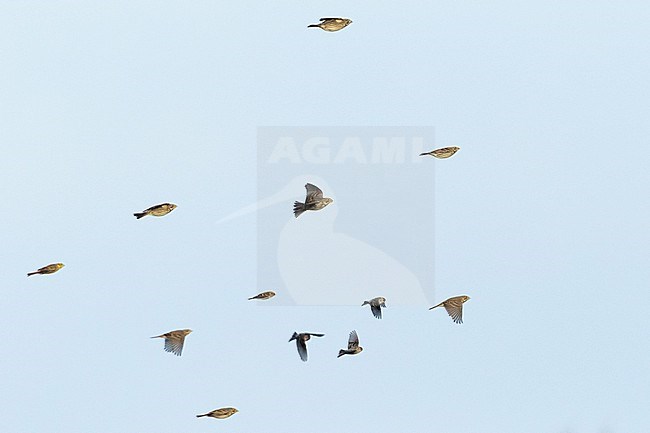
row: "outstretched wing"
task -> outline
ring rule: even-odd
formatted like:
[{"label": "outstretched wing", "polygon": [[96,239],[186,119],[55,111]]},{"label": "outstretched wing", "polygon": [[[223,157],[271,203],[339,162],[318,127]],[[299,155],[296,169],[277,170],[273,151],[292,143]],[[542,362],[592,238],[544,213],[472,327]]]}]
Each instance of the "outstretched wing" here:
[{"label": "outstretched wing", "polygon": [[355,329],[351,332],[350,333],[348,343],[348,350],[355,350],[359,345],[359,341],[358,336]]},{"label": "outstretched wing", "polygon": [[380,305],[372,305],[371,303],[371,310],[373,315],[378,319],[382,319],[382,314]]},{"label": "outstretched wing", "polygon": [[183,348],[184,342],[185,337],[172,334],[165,338],[165,348],[164,346],[165,351],[170,352],[178,356],[181,356]]},{"label": "outstretched wing", "polygon": [[306,203],[317,201],[323,198],[323,192],[316,186],[312,184],[308,183],[305,185],[306,191]]},{"label": "outstretched wing", "polygon": [[461,297],[451,298],[444,302],[444,306],[448,314],[452,319],[456,323],[461,324],[463,323],[462,318],[462,311],[463,301]]},{"label": "outstretched wing", "polygon": [[296,339],[298,352],[302,361],[306,362],[308,359],[308,357],[306,343],[303,339],[299,337],[299,338]]}]

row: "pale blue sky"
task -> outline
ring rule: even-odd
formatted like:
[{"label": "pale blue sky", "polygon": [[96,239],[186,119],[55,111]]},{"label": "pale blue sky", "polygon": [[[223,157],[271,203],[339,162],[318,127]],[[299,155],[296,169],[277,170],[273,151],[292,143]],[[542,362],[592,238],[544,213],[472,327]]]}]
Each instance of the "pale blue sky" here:
[{"label": "pale blue sky", "polygon": [[[650,96],[650,11],[646,2],[566,1],[514,1],[294,2],[134,1],[4,1],[0,1],[0,227],[2,292],[0,326],[6,331],[0,351],[0,421],[8,433],[241,432],[439,432],[444,433],[647,432],[650,424],[649,274]],[[436,176],[435,192],[416,184],[406,193],[435,200],[435,283],[438,298],[468,293],[464,325],[454,325],[444,312],[415,306],[389,307],[380,323],[364,307],[257,307],[244,299],[267,288],[257,277],[257,221],[254,213],[221,225],[216,220],[257,200],[256,157],[258,126],[298,126],[419,125],[435,127],[437,146],[458,145],[462,150],[449,161],[430,160]],[[187,326],[193,329],[180,359],[163,351],[161,342],[147,337]],[[310,362],[302,364],[289,338],[293,331],[325,332],[325,338],[310,341]],[[167,200],[180,206],[166,218],[135,220],[131,213]],[[305,27],[330,15],[350,17],[355,22],[338,34]],[[352,329],[357,329],[365,352],[355,357],[334,358]],[[227,420],[197,419],[193,415],[224,406],[236,406],[241,412]],[[55,275],[26,278],[26,272],[58,260],[67,266]]]}]

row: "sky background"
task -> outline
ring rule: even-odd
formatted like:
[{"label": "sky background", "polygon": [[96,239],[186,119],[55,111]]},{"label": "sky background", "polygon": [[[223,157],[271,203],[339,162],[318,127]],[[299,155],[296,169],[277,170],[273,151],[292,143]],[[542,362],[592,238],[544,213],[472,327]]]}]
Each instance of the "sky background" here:
[{"label": "sky background", "polygon": [[[0,420],[8,433],[241,432],[438,432],[445,433],[596,432],[647,433],[650,423],[649,315],[650,293],[648,198],[650,151],[650,11],[646,2],[572,1],[517,1],[293,2],[137,1],[0,1],[0,242],[2,246],[0,320],[4,335],[0,351]],[[282,306],[261,309],[245,298],[270,288],[257,278],[257,230],[255,213],[217,225],[217,220],[257,200],[256,157],[259,126],[434,126],[437,146],[461,146],[459,153],[447,161],[429,160],[435,172],[435,191],[413,184],[412,200],[435,200],[435,215],[428,228],[435,231],[435,297],[469,294],[462,325],[455,325],[443,311],[417,306],[389,306],[380,322],[361,306]],[[147,338],[178,328],[193,328],[180,358],[164,352],[162,341]],[[309,342],[310,361],[302,364],[289,338],[293,331],[325,332],[326,336]],[[338,34],[305,27],[322,16],[347,16],[355,22]],[[169,216],[136,221],[131,213],[168,200],[180,206]],[[334,358],[352,329],[357,329],[365,352],[354,357]],[[226,405],[241,411],[227,420],[197,419],[193,416]],[[59,260],[67,266],[55,275],[26,277],[26,272]]]}]

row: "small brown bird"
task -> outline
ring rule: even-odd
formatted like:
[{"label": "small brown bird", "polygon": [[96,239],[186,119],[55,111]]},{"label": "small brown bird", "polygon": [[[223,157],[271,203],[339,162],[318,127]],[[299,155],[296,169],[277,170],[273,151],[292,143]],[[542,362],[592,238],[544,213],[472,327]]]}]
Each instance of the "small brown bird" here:
[{"label": "small brown bird", "polygon": [[363,348],[359,346],[359,342],[358,335],[354,329],[349,335],[348,346],[347,350],[341,348],[339,351],[338,357],[345,355],[355,355],[361,352]]},{"label": "small brown bird", "polygon": [[141,212],[132,214],[138,219],[139,219],[145,216],[150,215],[160,217],[168,214],[176,208],[177,208],[177,204],[167,203],[162,203],[164,204],[159,204],[151,207]]},{"label": "small brown bird", "polygon": [[439,159],[445,159],[450,157],[454,155],[460,148],[461,147],[457,147],[453,146],[455,147],[447,147],[434,150],[429,152],[421,153],[420,156],[423,156],[428,155],[433,156]]},{"label": "small brown bird", "polygon": [[295,201],[293,211],[296,218],[307,210],[311,210],[315,211],[323,209],[324,207],[333,202],[333,199],[327,197],[323,197],[323,192],[313,184],[308,183],[305,185],[306,191],[306,196],[305,203]]},{"label": "small brown bird", "polygon": [[266,300],[271,298],[275,296],[276,295],[275,292],[271,291],[267,291],[259,294],[250,298],[247,299],[250,300],[256,299],[260,300]]},{"label": "small brown bird", "polygon": [[156,336],[149,338],[165,338],[165,343],[164,350],[172,353],[178,356],[181,356],[183,348],[185,337],[193,331],[190,329],[184,329],[182,330],[178,330],[172,331]]},{"label": "small brown bird", "polygon": [[448,314],[456,324],[463,324],[462,316],[462,312],[463,304],[468,301],[471,297],[465,295],[461,295],[447,299],[439,304],[432,307],[429,310],[442,306],[445,308]]},{"label": "small brown bird", "polygon": [[308,28],[317,27],[329,32],[333,32],[341,30],[347,26],[352,23],[352,20],[344,18],[321,18],[319,24],[312,24],[308,26]]},{"label": "small brown bird", "polygon": [[28,273],[27,275],[28,277],[32,275],[39,274],[51,274],[56,272],[65,266],[63,263],[57,263],[53,264],[50,264],[41,268],[40,268],[36,271]]},{"label": "small brown bird", "polygon": [[196,417],[212,417],[218,419],[224,419],[228,418],[238,412],[237,408],[227,407],[225,408],[216,409],[204,414],[196,415]]},{"label": "small brown bird", "polygon": [[306,342],[310,340],[311,336],[319,337],[323,337],[325,334],[307,333],[298,333],[294,332],[289,342],[296,340],[297,348],[299,354],[302,361],[306,362],[308,359],[307,349]]},{"label": "small brown bird", "polygon": [[381,307],[386,308],[385,301],[387,300],[383,297],[377,297],[365,302],[361,305],[364,306],[369,304],[371,308],[372,314],[378,319],[382,319],[382,314]]}]

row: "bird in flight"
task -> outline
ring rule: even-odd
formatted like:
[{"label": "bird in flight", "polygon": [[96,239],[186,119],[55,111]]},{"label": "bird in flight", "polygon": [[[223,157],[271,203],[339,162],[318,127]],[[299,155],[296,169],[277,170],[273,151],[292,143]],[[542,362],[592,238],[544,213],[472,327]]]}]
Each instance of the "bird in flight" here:
[{"label": "bird in flight", "polygon": [[456,324],[463,324],[462,316],[462,312],[463,304],[468,301],[471,297],[465,295],[461,295],[447,299],[439,304],[432,307],[429,310],[442,306],[445,308],[448,314]]},{"label": "bird in flight", "polygon": [[306,191],[306,196],[305,203],[295,201],[293,211],[296,218],[306,211],[309,210],[317,211],[322,209],[334,201],[332,199],[327,197],[323,197],[323,192],[315,185],[308,183],[305,185]]},{"label": "bird in flight", "polygon": [[455,147],[447,147],[434,150],[427,152],[421,153],[420,156],[423,156],[428,155],[433,156],[439,159],[445,159],[450,157],[454,155],[460,148],[461,147],[457,147],[453,146]]},{"label": "bird in flight", "polygon": [[183,348],[185,337],[193,331],[190,329],[184,329],[182,330],[178,330],[172,331],[156,336],[149,338],[165,338],[165,343],[164,350],[172,353],[178,356],[181,356]]},{"label": "bird in flight", "polygon": [[345,355],[355,355],[361,352],[363,348],[359,346],[359,339],[355,329],[349,334],[348,345],[347,350],[341,348],[339,351],[338,357]]},{"label": "bird in flight", "polygon": [[204,414],[196,415],[197,418],[202,417],[212,417],[218,419],[224,419],[229,417],[240,411],[235,408],[229,407],[224,408],[216,409]]},{"label": "bird in flight", "polygon": [[150,215],[160,217],[168,214],[176,208],[177,208],[177,204],[167,203],[162,203],[164,204],[159,204],[151,207],[141,212],[132,214],[138,219],[142,218],[145,216]]},{"label": "bird in flight", "polygon": [[289,342],[296,340],[297,349],[300,356],[301,360],[305,362],[308,360],[308,356],[306,342],[310,340],[311,336],[318,337],[323,337],[325,334],[309,333],[298,333],[294,332]]},{"label": "bird in flight", "polygon": [[275,296],[276,295],[275,292],[271,291],[266,291],[252,297],[248,298],[248,300],[258,299],[259,300],[266,300],[271,298]]},{"label": "bird in flight", "polygon": [[365,302],[361,306],[370,305],[372,314],[378,319],[382,319],[382,314],[381,307],[386,308],[385,301],[387,300],[383,297],[377,297]]},{"label": "bird in flight", "polygon": [[341,30],[347,26],[352,23],[352,20],[344,18],[321,18],[319,24],[310,24],[307,28],[317,27],[329,32],[333,32]]},{"label": "bird in flight", "polygon": [[28,277],[32,275],[39,274],[51,274],[56,272],[65,266],[63,263],[57,263],[53,264],[50,264],[46,266],[40,268],[36,271],[28,273],[27,275]]}]

